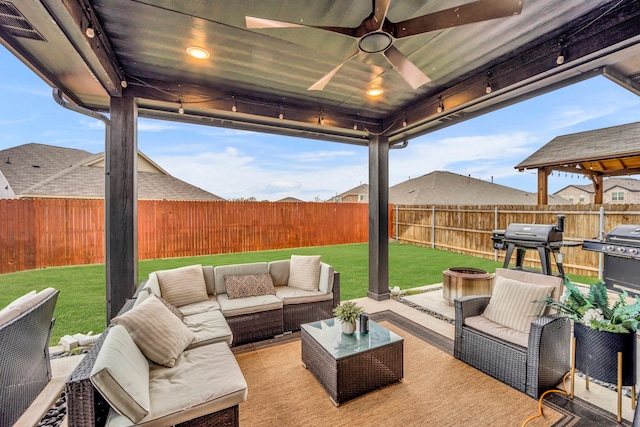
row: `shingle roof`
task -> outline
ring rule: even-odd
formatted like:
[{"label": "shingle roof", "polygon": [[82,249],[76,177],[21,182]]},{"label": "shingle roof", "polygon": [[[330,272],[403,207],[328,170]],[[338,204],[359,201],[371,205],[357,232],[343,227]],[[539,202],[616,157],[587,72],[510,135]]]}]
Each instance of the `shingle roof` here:
[{"label": "shingle roof", "polygon": [[[509,187],[445,171],[435,171],[417,178],[411,179],[390,187],[389,194],[389,202],[396,204],[421,205],[537,205],[537,193],[526,192]],[[549,196],[550,204],[568,204],[569,202],[559,196]]]},{"label": "shingle roof", "polygon": [[555,138],[517,165],[515,169],[526,169],[557,165],[616,158],[640,155],[640,122],[560,136]]},{"label": "shingle roof", "polygon": [[[611,178],[603,180],[603,191],[608,191],[615,187],[620,187],[632,192],[640,192],[640,180],[636,179],[628,178]],[[557,194],[566,189],[572,187],[577,188],[581,190],[589,193],[593,193],[595,192],[592,184],[587,184],[583,185],[569,185],[553,194]]]},{"label": "shingle roof", "polygon": [[[18,197],[66,197],[89,198],[104,198],[104,169],[100,160],[104,158],[104,153],[92,154],[85,151],[39,144],[27,144],[0,151],[0,158],[5,160],[0,164],[0,169]],[[158,167],[153,167],[152,171],[138,171],[138,199],[197,200],[223,200],[222,198],[171,176]],[[147,163],[156,166],[143,154],[139,153]],[[11,159],[6,164],[6,158]]]},{"label": "shingle roof", "polygon": [[361,184],[334,197],[340,198],[347,197],[345,196],[353,195],[368,194],[369,192],[369,185],[367,184]]}]

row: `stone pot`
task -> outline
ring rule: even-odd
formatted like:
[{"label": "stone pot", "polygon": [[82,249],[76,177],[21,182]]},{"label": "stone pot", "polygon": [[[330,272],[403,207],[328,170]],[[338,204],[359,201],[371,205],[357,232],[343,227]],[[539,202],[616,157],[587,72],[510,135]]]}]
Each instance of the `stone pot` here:
[{"label": "stone pot", "polygon": [[618,352],[622,352],[623,365],[622,385],[630,386],[635,384],[636,378],[636,333],[617,333],[593,329],[580,323],[574,322],[574,336],[576,340],[576,356],[575,365],[576,369],[588,376],[606,383],[617,384]]},{"label": "stone pot", "polygon": [[342,332],[345,334],[350,335],[354,333],[356,328],[356,323],[354,322],[341,322],[342,328]]}]

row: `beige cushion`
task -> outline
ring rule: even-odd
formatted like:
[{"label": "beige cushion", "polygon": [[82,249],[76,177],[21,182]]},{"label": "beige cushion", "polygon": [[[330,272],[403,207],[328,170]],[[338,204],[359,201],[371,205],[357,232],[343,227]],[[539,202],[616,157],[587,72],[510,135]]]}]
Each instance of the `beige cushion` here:
[{"label": "beige cushion", "polygon": [[243,298],[229,299],[226,294],[218,295],[218,301],[220,305],[222,312],[225,317],[255,313],[273,310],[282,309],[283,303],[276,295],[269,295],[255,296]]},{"label": "beige cushion", "polygon": [[5,324],[18,317],[43,301],[53,293],[55,292],[55,289],[50,287],[43,290],[38,293],[34,290],[18,298],[12,302],[0,312],[0,325]]},{"label": "beige cushion", "polygon": [[149,365],[146,359],[134,342],[124,326],[114,325],[109,331],[99,352],[91,372],[90,379],[94,386],[107,401],[110,406],[133,422],[138,422],[148,414],[150,410],[149,383]]},{"label": "beige cushion", "polygon": [[275,295],[274,285],[271,277],[269,273],[264,273],[260,274],[236,275],[225,275],[224,278],[227,291],[227,295],[230,299],[264,295]]},{"label": "beige cushion", "polygon": [[325,301],[329,301],[333,300],[333,293],[326,293],[322,291],[308,291],[293,287],[285,286],[275,287],[276,296],[282,300],[284,305],[311,303]]},{"label": "beige cushion", "polygon": [[111,320],[113,324],[125,326],[134,341],[145,356],[156,363],[170,367],[174,366],[176,359],[189,344],[194,340],[194,336],[184,324],[154,295],[150,295],[138,306]]},{"label": "beige cushion", "polygon": [[233,339],[233,334],[221,311],[216,309],[215,311],[196,313],[191,315],[185,316],[183,322],[195,336],[194,340],[187,349],[190,349],[216,342],[224,342],[231,346]]},{"label": "beige cushion", "polygon": [[193,314],[202,312],[219,310],[220,308],[219,304],[217,301],[217,297],[213,295],[210,295],[208,300],[190,304],[179,307],[178,309],[186,316]]},{"label": "beige cushion", "polygon": [[170,270],[158,271],[156,273],[161,291],[161,295],[165,300],[173,305],[178,307],[192,303],[208,300],[209,298],[201,265],[194,265]]},{"label": "beige cushion", "polygon": [[290,259],[282,260],[273,261],[269,262],[268,267],[269,274],[271,275],[275,287],[282,286],[286,286],[288,282],[289,277],[290,263]]},{"label": "beige cushion", "polygon": [[318,286],[320,274],[320,270],[321,256],[304,256],[292,255],[290,263],[290,273],[289,275],[288,286],[299,288],[304,290],[313,291],[318,290]]},{"label": "beige cushion", "polygon": [[528,333],[530,329],[530,325],[533,320],[541,315],[545,308],[545,305],[542,301],[553,292],[553,286],[522,282],[500,276],[496,278],[492,295],[488,305],[484,311],[483,316],[492,321],[507,327],[523,332]]},{"label": "beige cushion", "polygon": [[526,348],[528,345],[529,334],[521,331],[504,326],[490,320],[483,316],[479,315],[480,316],[473,316],[465,318],[464,323],[468,326],[494,337],[501,339]]}]

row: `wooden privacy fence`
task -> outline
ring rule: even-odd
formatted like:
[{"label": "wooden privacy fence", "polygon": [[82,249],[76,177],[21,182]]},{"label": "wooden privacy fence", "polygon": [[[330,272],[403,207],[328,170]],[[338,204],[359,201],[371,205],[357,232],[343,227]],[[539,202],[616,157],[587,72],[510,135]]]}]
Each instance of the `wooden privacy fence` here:
[{"label": "wooden privacy fence", "polygon": [[[506,251],[494,251],[491,238],[493,230],[504,229],[511,223],[534,224],[557,224],[557,215],[562,214],[566,216],[563,240],[582,243],[586,239],[596,238],[603,229],[606,233],[619,224],[640,224],[640,205],[601,205],[595,206],[573,205],[543,206],[416,206],[398,205],[393,208],[392,235],[399,241],[451,251],[504,262]],[[597,276],[600,266],[600,253],[582,250],[581,246],[561,248],[561,252],[565,253],[564,264],[565,272],[589,276]],[[527,250],[524,265],[541,268],[537,251]],[[510,263],[516,263],[514,253]],[[551,263],[555,268],[555,260]]]},{"label": "wooden privacy fence", "polygon": [[[224,253],[368,242],[368,204],[330,203],[168,201],[138,201],[138,247],[139,259],[165,258]],[[46,267],[105,263],[104,200],[64,199],[0,199],[0,273],[12,272]]]}]

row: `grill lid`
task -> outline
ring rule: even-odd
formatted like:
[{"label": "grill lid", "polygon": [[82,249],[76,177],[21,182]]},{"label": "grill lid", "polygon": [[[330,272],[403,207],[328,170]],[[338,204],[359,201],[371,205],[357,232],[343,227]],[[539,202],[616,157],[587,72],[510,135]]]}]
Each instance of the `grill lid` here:
[{"label": "grill lid", "polygon": [[562,241],[562,232],[558,230],[555,225],[539,224],[510,224],[506,229],[504,239],[507,242],[523,242],[543,244]]},{"label": "grill lid", "polygon": [[617,243],[625,243],[640,246],[640,225],[620,225],[610,230],[606,237],[606,242]]}]

